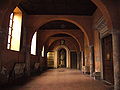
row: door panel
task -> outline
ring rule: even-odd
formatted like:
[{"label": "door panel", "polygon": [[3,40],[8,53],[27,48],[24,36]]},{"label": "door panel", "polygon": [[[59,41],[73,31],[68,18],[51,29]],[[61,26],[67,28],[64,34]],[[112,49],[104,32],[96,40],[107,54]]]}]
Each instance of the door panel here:
[{"label": "door panel", "polygon": [[73,69],[77,69],[77,53],[76,52],[72,52],[70,53],[71,61],[71,68]]},{"label": "door panel", "polygon": [[110,35],[102,39],[102,52],[103,56],[102,54],[103,58],[103,69],[104,79],[109,82],[112,83],[114,82],[114,77],[113,64],[113,54],[112,41],[112,35]]}]

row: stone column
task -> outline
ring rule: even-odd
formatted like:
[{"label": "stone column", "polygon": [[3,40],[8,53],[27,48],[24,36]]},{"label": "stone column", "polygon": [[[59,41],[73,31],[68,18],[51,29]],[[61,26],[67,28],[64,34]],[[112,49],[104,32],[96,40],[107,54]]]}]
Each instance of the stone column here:
[{"label": "stone column", "polygon": [[81,51],[81,71],[84,72],[85,61],[84,60],[84,51]]},{"label": "stone column", "polygon": [[77,69],[80,69],[80,52],[77,52]]},{"label": "stone column", "polygon": [[26,67],[26,72],[27,76],[30,76],[30,46],[27,46],[26,49],[26,61],[25,59]]},{"label": "stone column", "polygon": [[112,34],[113,48],[113,62],[114,66],[113,64],[114,68],[114,90],[120,90],[120,31],[115,31],[117,32],[113,32]]},{"label": "stone column", "polygon": [[93,76],[94,71],[95,71],[94,58],[94,46],[90,46],[90,76]]},{"label": "stone column", "polygon": [[81,51],[81,57],[82,67],[83,65],[84,60],[83,62],[84,57],[83,59],[84,55],[83,57],[84,54],[83,53],[85,52]]}]

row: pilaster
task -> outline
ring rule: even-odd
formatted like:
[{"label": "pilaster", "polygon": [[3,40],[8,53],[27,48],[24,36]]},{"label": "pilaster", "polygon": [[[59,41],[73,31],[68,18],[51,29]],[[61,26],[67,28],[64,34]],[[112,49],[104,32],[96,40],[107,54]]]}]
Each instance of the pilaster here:
[{"label": "pilaster", "polygon": [[94,46],[92,44],[90,47],[90,76],[93,76],[93,74],[95,70],[95,67],[94,64],[95,66],[94,61]]},{"label": "pilaster", "polygon": [[114,70],[114,90],[120,90],[120,30],[118,31],[116,31],[112,32],[112,36],[113,46],[113,56]]}]

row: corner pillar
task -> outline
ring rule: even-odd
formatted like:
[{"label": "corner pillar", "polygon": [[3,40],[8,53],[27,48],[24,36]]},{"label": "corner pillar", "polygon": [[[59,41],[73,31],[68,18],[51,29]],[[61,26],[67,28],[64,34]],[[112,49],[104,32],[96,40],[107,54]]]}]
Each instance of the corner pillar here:
[{"label": "corner pillar", "polygon": [[120,31],[115,31],[117,32],[113,32],[112,34],[113,48],[113,62],[114,66],[113,64],[114,68],[114,90],[120,90]]}]

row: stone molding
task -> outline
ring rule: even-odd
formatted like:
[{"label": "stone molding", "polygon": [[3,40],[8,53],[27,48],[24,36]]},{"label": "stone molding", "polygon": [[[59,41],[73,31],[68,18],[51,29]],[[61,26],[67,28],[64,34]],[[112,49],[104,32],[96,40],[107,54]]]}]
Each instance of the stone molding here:
[{"label": "stone molding", "polygon": [[103,16],[101,16],[97,21],[95,24],[95,29],[100,32],[100,38],[102,38],[108,34],[110,34],[110,30],[108,29],[107,24]]}]

